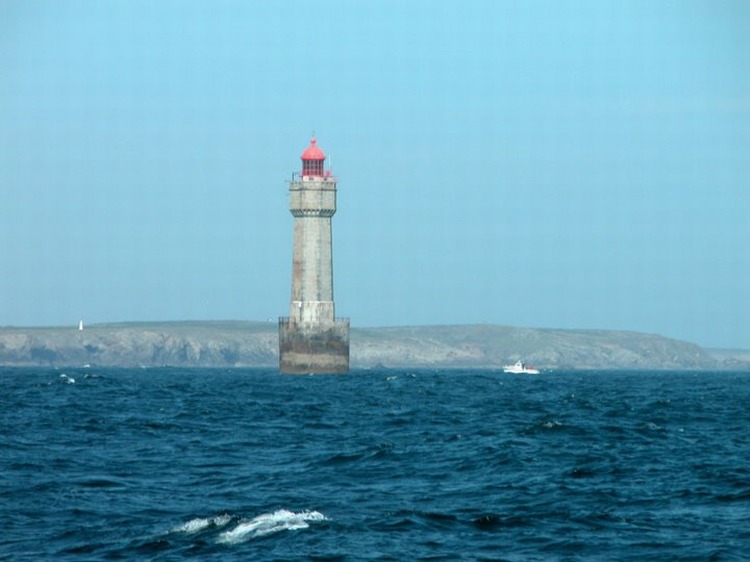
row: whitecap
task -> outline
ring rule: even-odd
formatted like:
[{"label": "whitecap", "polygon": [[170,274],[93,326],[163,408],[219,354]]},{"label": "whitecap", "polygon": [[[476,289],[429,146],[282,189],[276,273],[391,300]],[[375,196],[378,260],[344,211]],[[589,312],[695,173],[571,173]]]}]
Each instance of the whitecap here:
[{"label": "whitecap", "polygon": [[65,383],[70,384],[75,384],[75,382],[76,382],[74,378],[67,375],[67,374],[64,373],[60,375],[60,379],[61,377]]},{"label": "whitecap", "polygon": [[218,541],[227,544],[236,544],[255,538],[286,530],[296,530],[308,528],[311,521],[322,521],[327,519],[322,513],[315,511],[305,511],[297,513],[286,510],[279,510],[272,513],[261,514],[248,521],[241,522],[233,529],[223,533],[219,536]]},{"label": "whitecap", "polygon": [[232,516],[228,515],[222,515],[220,516],[205,518],[196,518],[189,521],[170,530],[170,532],[177,533],[185,533],[190,534],[198,532],[212,526],[215,527],[223,527],[229,523],[232,519]]}]

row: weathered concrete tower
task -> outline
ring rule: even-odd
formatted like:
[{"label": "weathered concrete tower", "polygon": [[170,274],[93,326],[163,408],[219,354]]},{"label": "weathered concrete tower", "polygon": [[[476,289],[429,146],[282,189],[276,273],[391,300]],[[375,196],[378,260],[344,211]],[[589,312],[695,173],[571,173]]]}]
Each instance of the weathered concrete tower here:
[{"label": "weathered concrete tower", "polygon": [[280,371],[289,374],[347,373],[349,369],[349,319],[336,319],[333,294],[332,238],[331,222],[336,209],[336,178],[324,168],[325,156],[313,137],[310,145],[302,154],[302,173],[293,175],[289,192],[290,210],[294,218],[294,241],[290,316],[279,318],[279,337]]}]

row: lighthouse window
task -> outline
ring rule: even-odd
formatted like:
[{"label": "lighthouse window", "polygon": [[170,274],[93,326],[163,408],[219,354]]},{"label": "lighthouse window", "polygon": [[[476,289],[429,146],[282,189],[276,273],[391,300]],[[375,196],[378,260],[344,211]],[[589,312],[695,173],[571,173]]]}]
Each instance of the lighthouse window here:
[{"label": "lighthouse window", "polygon": [[303,175],[323,175],[323,160],[312,160],[310,161],[305,161],[303,168]]}]

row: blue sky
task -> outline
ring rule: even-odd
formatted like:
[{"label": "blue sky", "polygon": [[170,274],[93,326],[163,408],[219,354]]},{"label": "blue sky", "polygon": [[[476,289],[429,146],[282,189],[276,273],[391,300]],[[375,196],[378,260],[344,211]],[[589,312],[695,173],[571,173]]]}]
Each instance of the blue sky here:
[{"label": "blue sky", "polygon": [[656,333],[709,346],[750,348],[750,151],[750,3],[743,1],[466,1],[318,2],[5,0],[0,7],[0,325],[52,325],[139,320],[228,319],[264,320],[286,314],[290,295],[292,220],[287,208],[287,182],[314,130],[339,179],[339,211],[333,220],[337,314],[351,317],[353,326],[489,323],[532,327],[621,329]]}]

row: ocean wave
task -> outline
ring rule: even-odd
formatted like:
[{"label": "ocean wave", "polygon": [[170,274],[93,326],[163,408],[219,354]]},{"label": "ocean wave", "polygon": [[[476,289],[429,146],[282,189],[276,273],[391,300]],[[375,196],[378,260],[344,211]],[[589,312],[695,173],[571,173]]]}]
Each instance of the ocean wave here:
[{"label": "ocean wave", "polygon": [[515,560],[700,559],[747,560],[750,468],[747,464],[750,374],[608,373],[505,380],[503,387],[492,372],[445,372],[385,383],[385,378],[402,372],[383,370],[346,378],[285,378],[272,369],[242,369],[231,375],[219,370],[167,369],[100,369],[101,379],[87,380],[82,369],[3,369],[0,411],[0,519],[4,520],[0,560],[221,560],[374,559],[413,560],[443,558],[472,561],[500,556]]},{"label": "ocean wave", "polygon": [[304,529],[309,527],[309,522],[328,520],[323,514],[317,511],[305,511],[297,513],[283,509],[270,513],[265,513],[255,517],[250,520],[239,523],[234,529],[219,534],[219,542],[227,544],[235,544],[244,542],[253,538],[259,537],[282,531]]},{"label": "ocean wave", "polygon": [[219,528],[225,526],[232,521],[233,517],[229,515],[222,515],[208,518],[196,518],[189,521],[172,529],[171,532],[178,533],[193,534],[208,528],[213,527]]}]

